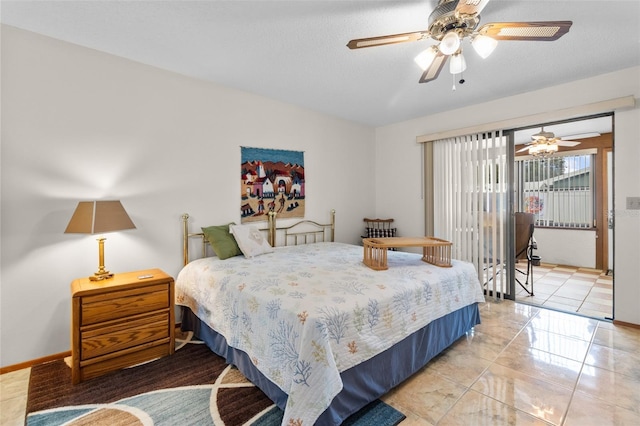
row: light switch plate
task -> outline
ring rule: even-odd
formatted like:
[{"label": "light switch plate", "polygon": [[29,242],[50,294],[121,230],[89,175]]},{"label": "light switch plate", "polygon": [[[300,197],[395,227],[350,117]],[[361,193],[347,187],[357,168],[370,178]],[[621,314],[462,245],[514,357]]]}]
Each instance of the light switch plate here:
[{"label": "light switch plate", "polygon": [[640,197],[626,197],[626,209],[629,210],[640,210]]}]

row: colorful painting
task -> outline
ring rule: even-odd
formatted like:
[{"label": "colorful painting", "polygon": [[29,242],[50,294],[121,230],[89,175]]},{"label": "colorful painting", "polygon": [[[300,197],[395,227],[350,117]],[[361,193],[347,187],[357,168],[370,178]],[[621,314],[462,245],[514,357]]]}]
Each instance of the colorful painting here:
[{"label": "colorful painting", "polygon": [[276,212],[278,218],[303,218],[305,207],[305,189],[304,152],[272,149],[241,147],[241,222],[267,221],[267,212],[272,211]]}]

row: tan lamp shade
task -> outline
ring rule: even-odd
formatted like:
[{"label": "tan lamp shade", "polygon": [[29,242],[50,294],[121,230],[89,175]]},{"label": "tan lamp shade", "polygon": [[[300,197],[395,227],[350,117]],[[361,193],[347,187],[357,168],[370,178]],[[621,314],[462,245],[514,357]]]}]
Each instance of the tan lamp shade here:
[{"label": "tan lamp shade", "polygon": [[77,207],[64,233],[75,233],[92,234],[103,233],[131,229],[135,229],[135,227],[121,203],[121,201],[85,201],[79,202]]},{"label": "tan lamp shade", "polygon": [[[87,201],[79,202],[77,207],[64,233],[78,233],[89,234],[104,233],[132,229],[136,229],[120,201]],[[99,247],[99,270],[89,279],[96,281],[110,278],[114,275],[104,268],[104,236],[98,239]]]}]

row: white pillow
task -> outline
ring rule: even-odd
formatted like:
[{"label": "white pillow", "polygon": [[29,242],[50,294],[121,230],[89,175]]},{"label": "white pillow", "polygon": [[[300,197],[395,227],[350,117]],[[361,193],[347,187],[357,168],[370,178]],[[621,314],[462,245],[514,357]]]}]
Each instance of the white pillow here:
[{"label": "white pillow", "polygon": [[254,225],[230,225],[229,227],[230,231],[234,236],[237,243],[246,258],[251,258],[263,254],[273,252],[273,249],[264,237],[262,232]]}]

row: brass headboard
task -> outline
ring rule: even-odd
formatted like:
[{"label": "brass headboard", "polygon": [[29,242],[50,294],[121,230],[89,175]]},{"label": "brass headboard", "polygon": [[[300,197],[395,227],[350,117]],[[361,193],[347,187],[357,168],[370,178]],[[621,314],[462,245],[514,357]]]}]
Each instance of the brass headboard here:
[{"label": "brass headboard", "polygon": [[[267,240],[272,247],[276,247],[277,235],[283,235],[283,241],[285,246],[291,242],[295,245],[329,241],[334,242],[335,238],[335,210],[331,210],[331,219],[329,224],[321,224],[317,222],[309,220],[303,220],[286,227],[277,227],[276,222],[276,212],[268,212],[267,228],[259,228],[267,233]],[[202,249],[201,257],[206,257],[208,242],[205,238],[203,232],[189,232],[188,220],[190,215],[185,212],[182,216],[183,232],[183,265],[188,264],[190,260],[189,255],[189,242],[191,238],[200,238]]]},{"label": "brass headboard", "polygon": [[[334,242],[335,238],[335,210],[331,210],[331,219],[329,224],[322,224],[309,220],[303,220],[286,227],[276,227],[274,222],[274,230],[279,231],[284,235],[284,245],[287,246],[291,242],[295,245],[327,241]],[[275,238],[277,234],[273,233],[274,241],[270,240],[270,244],[275,247],[276,243]]]}]

